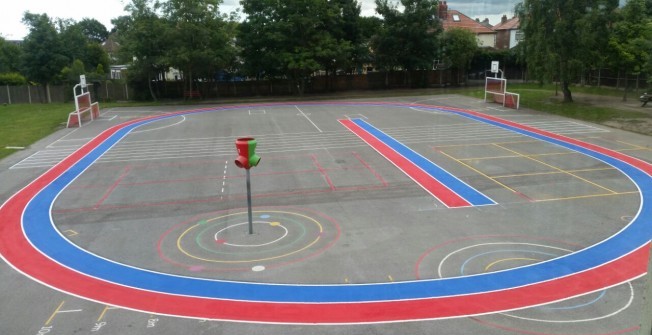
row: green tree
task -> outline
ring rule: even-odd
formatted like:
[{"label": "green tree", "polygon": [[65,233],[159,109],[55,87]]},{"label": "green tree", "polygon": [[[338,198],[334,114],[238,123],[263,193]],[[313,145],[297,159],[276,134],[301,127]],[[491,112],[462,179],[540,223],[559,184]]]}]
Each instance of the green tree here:
[{"label": "green tree", "polygon": [[170,43],[169,25],[157,13],[159,6],[156,2],[145,0],[132,0],[124,9],[131,14],[112,20],[117,40],[120,44],[119,58],[122,63],[130,65],[128,79],[134,81],[147,82],[149,92],[152,99],[158,100],[152,82],[157,78],[159,73],[166,71],[169,67],[168,55]]},{"label": "green tree", "polygon": [[609,10],[618,0],[551,0],[547,1],[533,0],[525,0],[516,7],[521,24],[521,29],[524,33],[526,46],[525,50],[529,74],[538,80],[545,81],[560,80],[565,102],[573,102],[570,85],[574,78],[581,73],[584,64],[596,62],[594,58],[596,53],[591,52],[595,46],[593,39],[586,36],[596,30],[602,30],[604,27],[596,26],[597,16],[610,14]]},{"label": "green tree", "polygon": [[290,78],[298,93],[302,96],[311,75],[320,69],[335,68],[338,61],[345,62],[351,48],[351,42],[344,37],[347,33],[331,26],[344,22],[342,2],[319,0],[290,0],[286,1],[266,0],[242,0],[243,10],[247,17],[240,27],[239,42],[242,49],[242,55],[248,70],[259,75],[284,75]]},{"label": "green tree", "polygon": [[168,41],[173,45],[168,51],[170,64],[182,69],[188,90],[193,90],[193,84],[196,79],[212,80],[218,71],[231,65],[236,54],[235,49],[234,37],[229,34],[232,30],[227,24],[227,17],[219,12],[220,0],[168,0],[162,7],[165,19],[169,22],[171,35]]},{"label": "green tree", "polygon": [[47,101],[51,103],[51,98],[49,89],[49,85],[60,73],[63,68],[68,64],[69,60],[65,53],[57,32],[54,25],[50,19],[46,14],[34,14],[26,12],[23,18],[23,22],[30,27],[30,31],[23,44],[24,55],[23,60],[23,66],[24,72],[29,79],[45,85],[46,89]]},{"label": "green tree", "polygon": [[20,72],[21,64],[20,65],[22,54],[22,48],[12,43],[6,41],[4,38],[0,37],[0,73],[16,72]]},{"label": "green tree", "polygon": [[71,67],[64,67],[61,72],[62,77],[72,83],[76,83],[79,81],[80,75],[86,75],[86,70],[84,64],[81,60],[77,59],[72,62]]},{"label": "green tree", "polygon": [[372,42],[375,37],[382,27],[383,22],[380,18],[373,16],[371,17],[360,17],[358,23],[361,39],[360,44],[358,44],[356,52],[357,62],[360,65],[370,64],[374,62],[374,55],[371,51],[372,47]]},{"label": "green tree", "polygon": [[[404,12],[398,11],[398,5],[389,0],[376,0],[376,12],[383,17],[383,26],[373,43],[373,47],[378,64],[385,69],[390,69],[398,67],[408,71],[409,76],[410,70],[430,69],[439,49],[439,43],[438,38],[442,30],[440,21],[437,16],[438,6],[438,0],[400,0]],[[412,80],[408,76],[408,81]]]},{"label": "green tree", "polygon": [[[650,18],[647,14],[646,4],[646,0],[629,0],[622,9],[621,14],[621,18],[613,24],[612,32],[609,39],[609,49],[612,51],[610,59],[611,64],[625,74],[626,84],[628,74],[639,74],[645,70],[646,64],[649,60],[652,54],[652,22]],[[623,102],[627,97],[627,87],[624,88]]]},{"label": "green tree", "polygon": [[97,43],[101,43],[105,41],[108,37],[109,33],[106,27],[101,23],[95,19],[84,18],[79,22],[77,24],[81,29],[82,34],[86,37],[87,40],[93,42]]},{"label": "green tree", "polygon": [[472,32],[468,30],[459,28],[454,28],[445,32],[442,37],[442,44],[444,51],[445,49],[444,56],[446,64],[451,64],[453,68],[457,70],[460,77],[465,78],[466,71],[470,65],[471,61],[478,50],[478,43],[476,35]]}]

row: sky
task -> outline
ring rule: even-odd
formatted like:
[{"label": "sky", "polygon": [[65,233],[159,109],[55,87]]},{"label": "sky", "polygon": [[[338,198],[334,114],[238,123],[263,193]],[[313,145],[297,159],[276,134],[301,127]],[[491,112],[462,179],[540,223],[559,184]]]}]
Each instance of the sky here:
[{"label": "sky", "polygon": [[[77,22],[85,18],[95,19],[106,26],[108,30],[112,29],[111,19],[127,14],[124,10],[125,5],[129,3],[129,0],[21,0],[16,1],[4,0],[0,12],[0,35],[7,40],[20,40],[29,34],[28,28],[22,22],[23,14],[28,11],[37,14],[45,13],[51,18],[72,19]],[[487,17],[492,24],[498,24],[503,13],[512,18],[514,6],[522,0],[453,0],[447,2],[450,9],[458,10],[468,16],[482,20]],[[361,15],[366,16],[375,15],[375,7],[374,0],[358,0],[361,5]],[[239,0],[224,0],[220,10],[225,13],[229,13],[239,7]]]}]

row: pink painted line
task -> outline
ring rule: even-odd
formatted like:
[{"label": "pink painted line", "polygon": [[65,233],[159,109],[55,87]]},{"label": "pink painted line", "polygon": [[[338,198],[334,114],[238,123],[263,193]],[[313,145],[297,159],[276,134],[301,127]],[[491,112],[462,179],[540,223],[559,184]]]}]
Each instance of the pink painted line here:
[{"label": "pink painted line", "polygon": [[368,170],[381,182],[383,186],[388,186],[388,182],[378,173],[364,160],[362,158],[357,152],[352,152],[353,156],[360,161],[361,164]]},{"label": "pink painted line", "polygon": [[98,202],[94,205],[93,209],[98,209],[108,198],[118,186],[125,177],[129,174],[130,170],[130,166],[126,166],[128,167],[125,167],[123,172],[118,178],[109,188]]},{"label": "pink painted line", "polygon": [[350,120],[338,120],[342,124],[364,141],[380,154],[388,160],[425,190],[449,208],[466,207],[471,207],[470,203],[448,188],[443,184],[428,174],[409,160],[375,137],[360,127]]},{"label": "pink painted line", "polygon": [[315,155],[311,153],[311,158],[314,164],[318,170],[322,175],[332,191],[336,191],[336,188],[326,171],[319,163]]}]

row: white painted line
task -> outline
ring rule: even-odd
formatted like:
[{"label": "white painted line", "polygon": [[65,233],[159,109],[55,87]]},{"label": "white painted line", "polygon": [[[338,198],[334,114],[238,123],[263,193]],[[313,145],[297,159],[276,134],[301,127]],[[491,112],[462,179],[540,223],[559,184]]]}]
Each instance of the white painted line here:
[{"label": "white painted line", "polygon": [[5,149],[17,150],[21,150],[25,149],[25,147],[17,146],[6,146]]},{"label": "white painted line", "polygon": [[324,132],[306,115],[300,108],[299,110],[299,107],[295,105],[295,108],[311,123],[320,133]]},{"label": "white painted line", "polygon": [[186,121],[186,117],[185,115],[181,115],[181,120],[173,124],[163,126],[155,128],[140,130],[136,131],[132,131],[131,134],[140,133],[158,130],[166,128],[175,126]]},{"label": "white painted line", "polygon": [[57,311],[57,314],[62,313],[68,313],[77,312],[81,312],[84,310],[80,309],[75,309],[77,310],[61,310]]}]

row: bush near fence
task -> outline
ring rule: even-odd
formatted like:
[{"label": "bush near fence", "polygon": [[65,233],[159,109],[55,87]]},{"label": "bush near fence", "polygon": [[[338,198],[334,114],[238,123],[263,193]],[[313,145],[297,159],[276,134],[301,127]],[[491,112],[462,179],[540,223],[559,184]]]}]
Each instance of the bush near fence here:
[{"label": "bush near fence", "polygon": [[[377,71],[364,74],[349,75],[345,74],[315,76],[310,78],[306,84],[305,94],[325,94],[334,92],[390,89],[433,88],[464,85],[481,79],[484,83],[484,73],[480,72],[468,73],[466,81],[461,80],[461,74],[452,68],[444,70],[414,71]],[[220,81],[200,81],[193,83],[193,91],[199,91],[203,100],[213,100],[223,98],[266,96],[289,96],[298,94],[297,88],[288,79],[272,79],[268,80]],[[89,89],[94,101],[110,101],[151,100],[148,82],[130,83],[108,80],[104,81],[89,83]],[[606,70],[592,70],[577,78],[576,83],[622,88],[626,86],[630,90],[646,89],[645,77],[625,76]],[[48,103],[44,86],[5,86],[0,86],[0,103]],[[152,83],[153,90],[159,99],[182,100],[186,98],[183,93],[187,91],[183,81],[157,81]],[[50,85],[51,102],[73,102],[72,85]],[[527,79],[527,74],[507,69],[507,79]]]}]

